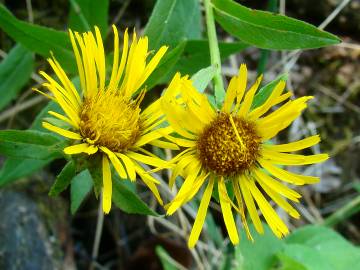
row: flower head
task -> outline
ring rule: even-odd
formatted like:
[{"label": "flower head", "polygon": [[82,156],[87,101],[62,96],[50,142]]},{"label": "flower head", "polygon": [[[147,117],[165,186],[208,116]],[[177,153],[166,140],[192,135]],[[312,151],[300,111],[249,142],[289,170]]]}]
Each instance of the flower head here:
[{"label": "flower head", "polygon": [[[167,207],[167,214],[172,214],[181,206],[189,201],[198,193],[202,186],[206,186],[202,196],[198,212],[187,244],[192,247],[196,244],[203,226],[214,186],[217,185],[220,204],[224,220],[231,242],[235,244],[239,243],[239,238],[233,215],[233,209],[239,214],[248,237],[252,239],[245,216],[248,212],[257,232],[263,233],[263,227],[257,212],[257,207],[276,236],[281,237],[288,233],[288,228],[275,211],[266,198],[270,198],[294,218],[299,218],[299,214],[296,210],[286,199],[297,203],[301,195],[287,186],[282,181],[295,185],[311,184],[320,181],[317,177],[299,175],[285,170],[277,165],[303,165],[321,162],[328,158],[328,154],[304,155],[288,153],[308,148],[320,142],[319,136],[313,136],[297,141],[285,144],[274,145],[267,142],[292,123],[307,106],[307,101],[313,97],[305,97],[289,100],[290,92],[284,93],[285,82],[281,81],[277,84],[268,99],[260,106],[253,108],[253,99],[260,83],[261,77],[246,92],[247,70],[245,65],[241,65],[238,75],[231,79],[221,110],[217,111],[209,102],[206,95],[198,93],[188,78],[176,75],[162,97],[162,108],[170,124],[178,135],[166,137],[186,149],[173,159],[175,163],[169,185],[173,185],[177,176],[181,175],[185,179],[179,191],[173,200]],[[234,199],[228,194],[228,186],[232,187]],[[283,104],[273,111],[269,111],[273,106]]]},{"label": "flower head", "polygon": [[[151,53],[148,52],[148,37],[142,37],[138,39],[135,32],[129,46],[129,37],[126,29],[123,38],[124,42],[121,57],[119,51],[119,39],[117,27],[113,26],[114,36],[114,54],[111,74],[107,78],[104,48],[99,29],[95,26],[95,34],[88,32],[81,35],[76,32],[69,31],[70,37],[77,65],[80,81],[80,89],[76,89],[75,85],[69,79],[60,65],[54,57],[47,59],[57,77],[58,81],[44,72],[39,72],[47,81],[42,85],[47,88],[52,95],[36,90],[58,103],[65,114],[49,111],[49,114],[57,118],[57,122],[53,121],[42,122],[44,127],[73,141],[72,145],[65,148],[64,153],[71,155],[84,153],[90,155],[96,154],[102,156],[103,186],[103,212],[108,213],[111,207],[112,182],[110,165],[111,163],[121,178],[135,180],[137,173],[151,190],[162,205],[162,201],[155,184],[159,183],[139,165],[142,163],[157,167],[166,167],[167,163],[148,152],[143,147],[146,143],[162,147],[177,147],[173,144],[161,140],[162,136],[170,132],[170,128],[158,128],[165,119],[160,111],[159,101],[155,102],[143,111],[139,107],[145,93],[141,88],[146,80],[156,67],[167,50],[166,46],[161,47],[147,64],[147,59]],[[61,125],[52,124],[60,121]],[[69,128],[62,128],[65,124]]]}]

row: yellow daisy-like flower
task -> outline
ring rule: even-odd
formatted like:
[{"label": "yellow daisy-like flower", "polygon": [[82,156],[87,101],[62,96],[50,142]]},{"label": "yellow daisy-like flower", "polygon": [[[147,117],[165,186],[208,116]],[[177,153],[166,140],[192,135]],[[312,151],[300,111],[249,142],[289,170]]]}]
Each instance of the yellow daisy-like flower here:
[{"label": "yellow daisy-like flower", "polygon": [[154,194],[161,205],[162,203],[159,193],[155,184],[160,183],[146,172],[140,164],[142,163],[157,167],[166,167],[167,163],[147,151],[143,147],[146,143],[161,147],[177,148],[177,146],[161,139],[164,134],[168,134],[172,129],[158,127],[165,119],[160,110],[159,101],[154,102],[142,112],[139,106],[146,91],[138,91],[155,68],[167,50],[166,46],[161,47],[147,64],[147,59],[150,54],[148,50],[148,37],[142,37],[137,39],[135,31],[130,46],[127,30],[125,31],[123,39],[123,49],[120,59],[118,29],[113,25],[114,37],[114,54],[111,75],[107,79],[105,57],[103,43],[99,29],[95,26],[95,34],[88,32],[81,35],[76,32],[69,31],[70,37],[77,65],[81,88],[79,92],[54,57],[48,60],[59,81],[57,81],[43,71],[39,72],[47,81],[42,85],[50,91],[52,95],[34,89],[58,103],[65,115],[50,111],[48,113],[62,123],[69,126],[70,130],[64,128],[60,125],[54,125],[52,121],[43,123],[43,127],[74,141],[72,146],[65,147],[64,152],[69,155],[84,153],[90,155],[102,155],[103,187],[103,212],[108,213],[111,207],[112,185],[110,162],[121,178],[134,181],[138,175]]},{"label": "yellow daisy-like flower", "polygon": [[[320,136],[313,136],[297,141],[285,144],[274,145],[265,143],[293,122],[307,106],[306,102],[313,97],[306,96],[289,101],[290,93],[283,93],[285,86],[285,82],[280,80],[269,97],[260,107],[252,108],[253,99],[260,83],[261,76],[256,82],[246,93],[247,70],[245,65],[241,65],[238,76],[232,78],[229,85],[222,108],[219,112],[210,104],[205,94],[198,93],[188,78],[176,75],[162,97],[162,108],[170,124],[178,135],[167,137],[186,149],[174,158],[175,165],[169,183],[172,187],[178,175],[185,179],[179,191],[173,200],[167,207],[167,214],[171,215],[180,207],[194,197],[199,191],[202,186],[206,186],[192,230],[187,244],[192,247],[196,244],[203,226],[214,186],[217,185],[221,209],[230,240],[234,244],[239,243],[239,238],[233,215],[232,209],[239,213],[248,237],[252,239],[245,216],[247,211],[257,232],[264,233],[263,227],[257,212],[258,207],[271,229],[278,238],[288,233],[288,228],[280,218],[266,198],[270,198],[294,218],[299,218],[299,214],[285,199],[298,202],[301,195],[279,181],[283,181],[295,185],[311,184],[320,181],[317,177],[299,175],[282,169],[277,165],[303,165],[321,162],[328,158],[328,154],[306,155],[292,154],[287,152],[298,151],[317,144],[320,140]],[[273,112],[269,112],[270,108],[289,100]],[[229,196],[228,188],[232,187],[234,199]]]}]

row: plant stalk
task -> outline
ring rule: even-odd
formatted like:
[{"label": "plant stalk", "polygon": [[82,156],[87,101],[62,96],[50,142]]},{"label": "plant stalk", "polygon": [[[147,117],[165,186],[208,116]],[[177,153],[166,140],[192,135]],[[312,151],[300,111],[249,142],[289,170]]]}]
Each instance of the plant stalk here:
[{"label": "plant stalk", "polygon": [[102,207],[102,192],[100,195],[100,199],[98,211],[97,221],[95,235],[92,252],[92,261],[90,265],[89,270],[93,270],[95,266],[95,262],[98,256],[101,237],[103,229],[104,217],[104,213]]},{"label": "plant stalk", "polygon": [[221,72],[221,61],[220,54],[217,37],[213,11],[210,0],[203,0],[205,10],[207,31],[209,44],[211,63],[216,69],[216,71],[213,79],[216,104],[219,105],[217,106],[221,105],[224,99],[225,93]]}]

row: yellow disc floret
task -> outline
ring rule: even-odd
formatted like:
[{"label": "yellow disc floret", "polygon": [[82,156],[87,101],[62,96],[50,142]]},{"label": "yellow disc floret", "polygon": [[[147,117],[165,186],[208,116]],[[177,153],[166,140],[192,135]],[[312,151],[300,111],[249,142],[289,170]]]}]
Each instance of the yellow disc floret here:
[{"label": "yellow disc floret", "polygon": [[80,115],[80,129],[81,135],[85,138],[88,143],[106,147],[112,151],[117,152],[121,152],[132,146],[136,141],[140,132],[141,125],[139,119],[140,113],[140,109],[137,102],[132,100],[128,101],[116,91],[99,91],[95,96],[85,98]]},{"label": "yellow disc floret", "polygon": [[240,174],[251,167],[259,156],[259,148],[261,140],[255,129],[255,124],[240,117],[221,112],[204,130],[199,137],[197,144],[198,154],[204,167],[218,175],[229,176]]}]

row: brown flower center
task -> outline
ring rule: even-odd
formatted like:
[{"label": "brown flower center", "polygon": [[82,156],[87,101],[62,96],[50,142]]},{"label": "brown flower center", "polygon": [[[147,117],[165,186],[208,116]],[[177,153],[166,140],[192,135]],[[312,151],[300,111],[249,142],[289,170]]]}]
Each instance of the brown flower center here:
[{"label": "brown flower center", "polygon": [[259,156],[259,153],[261,138],[256,132],[255,123],[246,120],[240,117],[221,112],[204,130],[198,139],[197,146],[198,154],[204,167],[218,175],[225,176],[231,176],[240,174],[251,167]]}]

